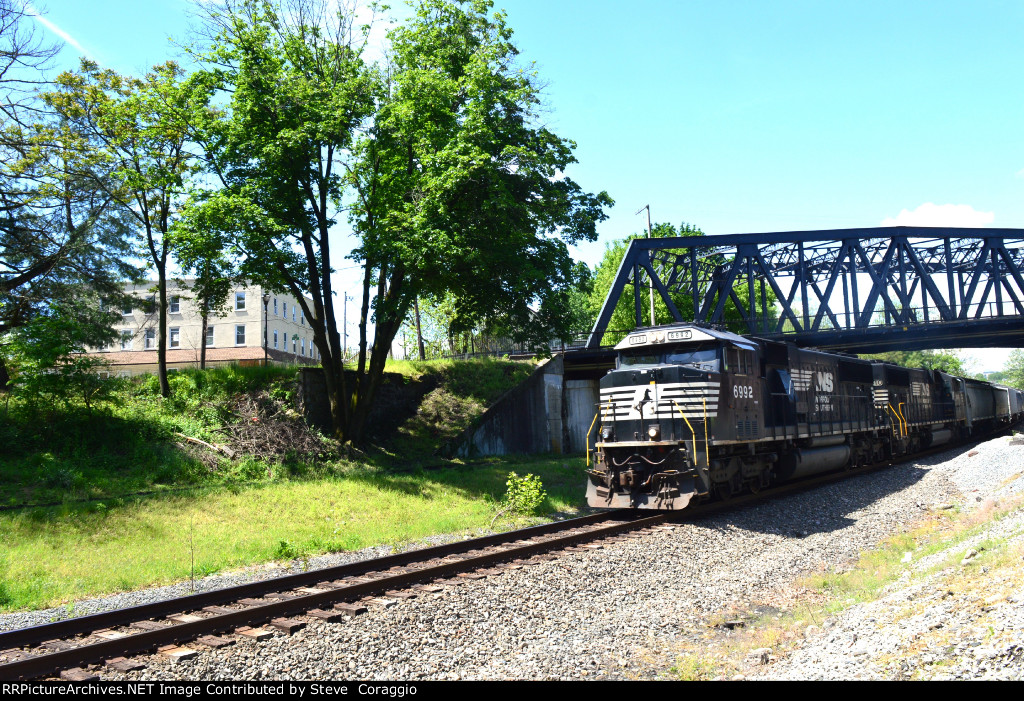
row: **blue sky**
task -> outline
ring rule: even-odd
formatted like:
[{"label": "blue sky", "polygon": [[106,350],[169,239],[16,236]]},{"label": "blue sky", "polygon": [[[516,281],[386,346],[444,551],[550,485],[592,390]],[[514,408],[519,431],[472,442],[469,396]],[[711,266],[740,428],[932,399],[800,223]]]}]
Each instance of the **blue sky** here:
[{"label": "blue sky", "polygon": [[[607,190],[617,203],[600,229],[600,242],[579,247],[577,256],[594,266],[606,242],[641,230],[647,220],[633,213],[648,203],[655,221],[689,222],[712,234],[907,224],[1024,227],[1024,93],[1018,84],[1024,72],[1024,2],[855,2],[725,1],[497,0],[496,7],[505,8],[523,59],[535,62],[546,87],[545,121],[557,134],[576,140],[578,163],[568,174],[590,190]],[[121,72],[142,72],[150,65],[177,56],[167,37],[186,37],[190,4],[184,0],[153,0],[145,4],[123,0],[39,0],[51,30],[62,32],[93,58]],[[976,369],[997,369],[1000,357],[970,350],[981,359]],[[77,61],[78,49],[68,45],[63,61]]]}]

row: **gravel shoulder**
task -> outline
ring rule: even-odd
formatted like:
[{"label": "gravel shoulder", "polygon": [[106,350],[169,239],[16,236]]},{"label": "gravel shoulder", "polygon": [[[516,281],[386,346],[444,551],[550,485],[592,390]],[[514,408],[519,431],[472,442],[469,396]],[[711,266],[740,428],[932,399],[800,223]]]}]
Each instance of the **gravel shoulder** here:
[{"label": "gravel shoulder", "polygon": [[[734,634],[737,621],[788,614],[806,605],[808,591],[799,583],[808,573],[841,570],[888,536],[905,531],[945,505],[967,510],[1024,492],[1024,445],[1012,445],[1004,438],[852,478],[840,483],[665,529],[586,552],[568,553],[551,561],[446,588],[437,594],[371,607],[366,614],[336,624],[310,619],[306,628],[290,636],[278,634],[261,643],[244,641],[179,662],[149,656],[146,670],[126,674],[103,672],[104,678],[146,680],[195,679],[356,679],[379,680],[474,679],[659,679],[712,678],[729,668],[728,678],[798,679],[957,678],[1020,678],[1024,645],[1024,589],[990,544],[998,541],[1019,555],[1024,523],[1020,510],[1004,518],[973,542],[958,544],[960,557],[966,548],[987,547],[964,566],[985,590],[967,605],[937,573],[912,577],[912,567],[935,568],[935,562],[922,557],[875,603],[851,606],[830,620],[815,620],[797,637],[742,661],[742,670],[693,657],[694,649],[709,651]],[[129,603],[124,597],[149,596],[139,592],[76,605],[75,613]],[[963,644],[926,638],[936,632],[964,631]],[[983,578],[982,566],[1000,574],[999,587]],[[0,617],[0,627],[10,625],[11,616],[60,615],[50,611]],[[959,662],[936,664],[938,652],[951,659]],[[202,586],[226,586],[227,582],[204,582]]]},{"label": "gravel shoulder", "polygon": [[973,526],[965,538],[955,538],[925,554],[908,551],[904,557],[905,571],[884,589],[879,599],[852,607],[826,622],[822,630],[812,629],[787,658],[754,673],[754,678],[775,679],[967,680],[971,679],[1024,680],[1024,508],[1024,438],[990,440],[943,463],[940,470],[960,492],[958,506]]}]

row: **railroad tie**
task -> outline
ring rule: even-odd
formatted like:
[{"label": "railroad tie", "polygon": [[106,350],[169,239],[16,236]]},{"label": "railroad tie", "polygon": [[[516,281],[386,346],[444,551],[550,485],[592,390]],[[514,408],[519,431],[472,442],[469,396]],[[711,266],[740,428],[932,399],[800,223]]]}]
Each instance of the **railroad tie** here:
[{"label": "railroad tie", "polygon": [[290,635],[306,627],[306,622],[293,618],[275,618],[270,621],[269,625]]},{"label": "railroad tie", "polygon": [[333,607],[347,617],[353,617],[367,612],[367,607],[361,604],[345,603],[338,603]]},{"label": "railroad tie", "polygon": [[196,643],[210,648],[217,649],[235,644],[235,640],[228,638],[219,636],[208,635],[195,639]]},{"label": "railroad tie", "polygon": [[340,620],[344,617],[344,614],[339,611],[331,611],[319,609],[314,609],[307,612],[307,615],[311,617],[329,622],[336,622]]},{"label": "railroad tie", "polygon": [[80,682],[99,681],[100,679],[99,675],[95,673],[79,667],[61,671],[59,676],[63,680],[67,681]]},{"label": "railroad tie", "polygon": [[105,661],[106,665],[117,671],[124,672],[138,671],[146,668],[145,664],[137,660],[123,657],[116,657]]}]

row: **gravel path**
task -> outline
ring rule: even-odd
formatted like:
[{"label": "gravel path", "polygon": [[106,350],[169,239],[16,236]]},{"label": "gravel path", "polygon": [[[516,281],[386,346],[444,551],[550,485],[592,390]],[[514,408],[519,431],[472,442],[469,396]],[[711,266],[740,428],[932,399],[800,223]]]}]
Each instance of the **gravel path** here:
[{"label": "gravel path", "polygon": [[[991,494],[1024,489],[1024,446],[997,439],[974,448],[976,455],[963,448],[803,493],[584,552],[565,554],[552,561],[447,588],[439,593],[371,608],[366,614],[336,624],[310,619],[306,628],[290,636],[279,633],[262,643],[243,641],[218,651],[203,649],[197,657],[179,662],[148,656],[146,670],[128,674],[102,673],[110,679],[322,679],[343,678],[397,680],[442,679],[672,679],[682,650],[705,639],[714,624],[725,624],[740,611],[783,609],[797,596],[790,584],[799,575],[848,562],[865,549],[927,515],[928,510],[963,501],[978,505]],[[810,634],[791,658],[761,667],[754,664],[748,674],[771,678],[890,678],[909,675],[907,668],[863,665],[897,643],[865,636],[882,614],[858,605]],[[1024,609],[1024,590],[974,608],[999,618],[1008,639],[1016,635],[1017,648],[998,647],[969,647],[981,666],[942,667],[942,672],[959,678],[982,675],[997,665],[1020,676]],[[77,604],[76,613],[168,596],[168,588]],[[0,627],[18,627],[9,621],[58,615],[60,610],[0,617]],[[202,586],[227,586],[226,578],[207,578]],[[276,575],[261,569],[244,577]],[[348,559],[382,554],[365,551]],[[925,630],[936,621],[921,619]],[[933,604],[949,608],[940,596]],[[1005,519],[1011,532],[1017,520]]]}]

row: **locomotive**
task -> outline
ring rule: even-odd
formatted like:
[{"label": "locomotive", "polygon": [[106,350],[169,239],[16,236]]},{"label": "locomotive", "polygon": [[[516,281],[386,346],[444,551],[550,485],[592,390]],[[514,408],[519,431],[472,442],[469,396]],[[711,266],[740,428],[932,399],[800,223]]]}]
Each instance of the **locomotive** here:
[{"label": "locomotive", "polygon": [[1004,429],[1024,418],[1024,391],[933,370],[913,369],[843,354],[800,348],[790,343],[748,337],[686,323],[633,331],[617,345],[616,367],[601,379],[598,410],[590,431],[597,425],[593,467],[588,456],[588,505],[601,508],[679,510],[694,500],[723,499],[744,491],[757,492],[772,484],[830,471],[853,469]]}]

